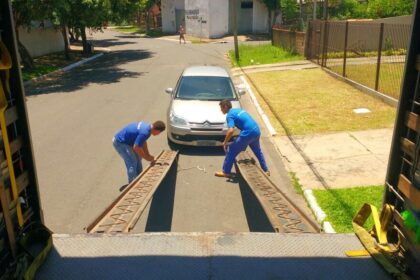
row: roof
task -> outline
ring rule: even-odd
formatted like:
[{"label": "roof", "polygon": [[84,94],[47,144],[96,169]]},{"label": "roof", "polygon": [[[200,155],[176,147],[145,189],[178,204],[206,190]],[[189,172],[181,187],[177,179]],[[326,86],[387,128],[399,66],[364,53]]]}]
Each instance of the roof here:
[{"label": "roof", "polygon": [[214,76],[225,77],[229,77],[229,75],[225,69],[221,67],[217,66],[193,66],[186,68],[183,73],[183,76]]}]

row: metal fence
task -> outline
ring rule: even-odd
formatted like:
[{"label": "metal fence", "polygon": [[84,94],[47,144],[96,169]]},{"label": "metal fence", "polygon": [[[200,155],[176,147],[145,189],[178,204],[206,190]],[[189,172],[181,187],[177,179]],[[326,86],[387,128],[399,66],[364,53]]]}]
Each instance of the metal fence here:
[{"label": "metal fence", "polygon": [[401,81],[403,75],[405,59],[409,40],[411,25],[405,24],[396,24],[380,23],[373,21],[360,22],[342,21],[323,21],[318,20],[309,22],[307,33],[305,54],[307,58],[336,73],[396,99],[399,99]]}]

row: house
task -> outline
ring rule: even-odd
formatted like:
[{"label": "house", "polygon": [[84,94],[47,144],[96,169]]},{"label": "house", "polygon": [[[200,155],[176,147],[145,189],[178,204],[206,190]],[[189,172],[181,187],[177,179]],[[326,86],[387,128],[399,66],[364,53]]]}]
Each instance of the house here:
[{"label": "house", "polygon": [[268,11],[262,0],[236,0],[236,7],[233,6],[234,1],[228,0],[161,0],[162,24],[162,31],[168,33],[176,33],[180,24],[184,25],[187,34],[203,38],[217,38],[233,33],[233,25],[232,16],[233,8],[236,8],[237,22],[237,29],[239,34],[245,34],[268,33]]}]

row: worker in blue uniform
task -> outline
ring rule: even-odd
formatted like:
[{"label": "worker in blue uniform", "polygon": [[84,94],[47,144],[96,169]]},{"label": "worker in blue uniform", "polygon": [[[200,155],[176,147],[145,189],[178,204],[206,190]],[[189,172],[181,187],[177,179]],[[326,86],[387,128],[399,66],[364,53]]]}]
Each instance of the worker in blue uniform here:
[{"label": "worker in blue uniform", "polygon": [[129,183],[135,179],[142,171],[142,165],[141,160],[142,158],[154,164],[155,158],[149,152],[147,142],[148,138],[152,135],[154,136],[158,135],[165,130],[165,124],[161,121],[157,121],[152,124],[145,122],[137,122],[128,124],[115,135],[112,141],[114,147],[124,161],[127,169],[128,181]]},{"label": "worker in blue uniform", "polygon": [[[228,130],[223,143],[224,149],[226,154],[222,171],[216,172],[214,176],[223,177],[231,177],[231,169],[236,157],[240,152],[245,150],[249,146],[257,158],[263,171],[268,175],[270,175],[263,153],[260,146],[260,136],[261,134],[259,126],[249,113],[239,108],[232,108],[232,103],[228,100],[222,100],[219,104],[221,110],[226,116]],[[240,128],[240,134],[233,143],[228,146],[229,141],[234,133],[234,127]]]}]

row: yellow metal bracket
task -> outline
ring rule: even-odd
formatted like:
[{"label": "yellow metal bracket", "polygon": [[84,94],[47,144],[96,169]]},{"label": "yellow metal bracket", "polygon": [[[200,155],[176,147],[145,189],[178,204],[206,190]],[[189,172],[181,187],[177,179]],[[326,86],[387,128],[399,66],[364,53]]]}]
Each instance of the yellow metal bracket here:
[{"label": "yellow metal bracket", "polygon": [[[364,251],[369,253],[378,263],[382,265],[385,270],[397,279],[411,279],[390,261],[398,253],[400,245],[400,241],[396,244],[392,244],[388,242],[387,234],[390,229],[392,229],[391,218],[394,210],[393,206],[387,204],[383,207],[380,218],[376,207],[369,204],[364,204],[352,221],[354,231],[365,248],[367,250],[351,251],[346,252],[346,255],[351,256],[357,256],[357,252],[361,256],[365,255]],[[374,224],[372,229],[369,233],[363,226],[369,217],[372,216]]]}]

